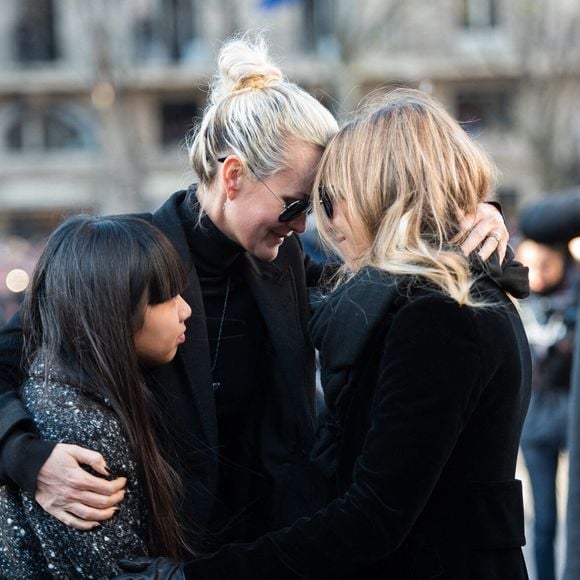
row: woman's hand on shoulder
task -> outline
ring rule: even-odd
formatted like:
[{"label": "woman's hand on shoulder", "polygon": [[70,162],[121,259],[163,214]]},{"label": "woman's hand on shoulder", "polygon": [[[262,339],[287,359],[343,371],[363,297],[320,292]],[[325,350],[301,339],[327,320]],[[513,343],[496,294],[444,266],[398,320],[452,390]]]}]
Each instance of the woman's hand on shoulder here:
[{"label": "woman's hand on shoulder", "polygon": [[466,256],[479,247],[478,253],[483,260],[487,260],[497,249],[499,256],[499,263],[501,264],[505,256],[509,238],[509,234],[502,215],[498,209],[492,204],[484,202],[479,204],[475,214],[470,214],[464,215],[460,221],[461,230],[456,239],[464,239],[460,247]]},{"label": "woman's hand on shoulder", "polygon": [[91,475],[80,466],[87,465],[104,476],[110,476],[103,456],[99,453],[74,445],[58,443],[38,473],[35,499],[45,511],[67,525],[80,530],[89,530],[99,525],[99,522],[110,519],[116,511],[125,494],[126,478],[120,477],[111,481]]}]

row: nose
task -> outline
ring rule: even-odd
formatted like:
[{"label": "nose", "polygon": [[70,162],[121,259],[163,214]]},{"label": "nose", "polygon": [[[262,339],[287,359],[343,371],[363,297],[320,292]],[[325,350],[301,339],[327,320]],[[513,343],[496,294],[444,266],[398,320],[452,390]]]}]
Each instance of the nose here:
[{"label": "nose", "polygon": [[307,217],[305,213],[298,216],[292,220],[286,223],[291,228],[293,232],[300,234],[306,232],[306,221]]},{"label": "nose", "polygon": [[178,305],[178,310],[179,318],[182,322],[186,320],[190,317],[192,312],[191,308],[187,302],[183,299],[181,295],[177,295]]}]

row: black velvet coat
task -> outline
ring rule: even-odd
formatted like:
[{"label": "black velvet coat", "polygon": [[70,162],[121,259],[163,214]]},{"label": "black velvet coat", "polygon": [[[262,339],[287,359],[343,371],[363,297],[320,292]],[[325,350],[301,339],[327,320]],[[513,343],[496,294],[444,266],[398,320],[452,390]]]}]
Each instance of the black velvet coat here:
[{"label": "black velvet coat", "polygon": [[[278,257],[272,262],[262,262],[245,253],[241,258],[245,261],[244,275],[262,315],[269,337],[269,350],[262,353],[264,390],[261,401],[247,421],[255,441],[255,462],[262,474],[263,503],[270,508],[261,515],[262,530],[266,531],[292,522],[320,505],[311,474],[309,456],[314,434],[315,383],[314,352],[307,327],[310,314],[306,286],[319,284],[321,269],[304,257],[299,238],[291,235],[280,248]],[[182,294],[191,307],[193,316],[187,321],[186,342],[181,346],[173,362],[157,369],[148,378],[155,395],[162,420],[160,428],[161,443],[168,459],[182,474],[185,487],[185,496],[181,510],[183,524],[192,532],[190,540],[193,545],[210,521],[218,473],[218,446],[216,414],[206,325],[193,322],[204,318],[204,309],[198,278],[193,261],[194,248],[189,246],[185,231],[195,226],[196,218],[185,207],[188,191],[175,193],[156,213],[139,215],[162,230],[176,248],[189,274],[189,285]],[[36,440],[34,426],[19,397],[17,389],[21,382],[20,365],[22,339],[21,320],[17,317],[0,332],[0,441],[2,448],[0,463],[0,483],[13,483],[30,492],[34,491],[37,472],[55,444]],[[190,197],[196,192],[190,188]]]},{"label": "black velvet coat", "polygon": [[319,462],[327,473],[337,472],[332,484],[336,498],[310,518],[302,518],[289,528],[268,534],[255,543],[226,546],[215,555],[186,565],[187,578],[351,578],[516,580],[528,577],[520,548],[525,543],[521,483],[514,478],[519,438],[530,395],[530,358],[526,339],[517,311],[504,294],[489,280],[478,282],[478,290],[495,306],[481,309],[463,307],[433,290],[396,284],[385,274],[367,268],[319,305],[311,324],[316,346],[320,349],[328,411],[319,431],[316,447]]}]

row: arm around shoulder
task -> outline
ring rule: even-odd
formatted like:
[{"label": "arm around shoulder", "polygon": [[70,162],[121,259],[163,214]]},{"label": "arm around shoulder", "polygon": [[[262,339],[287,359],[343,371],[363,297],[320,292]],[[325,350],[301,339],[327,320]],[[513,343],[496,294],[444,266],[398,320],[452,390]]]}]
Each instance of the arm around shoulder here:
[{"label": "arm around shoulder", "polygon": [[11,483],[26,491],[33,493],[36,486],[36,480],[39,470],[53,450],[55,444],[39,441],[34,424],[19,395],[19,388],[23,380],[22,363],[23,340],[20,313],[16,313],[11,320],[0,329],[0,484]]}]

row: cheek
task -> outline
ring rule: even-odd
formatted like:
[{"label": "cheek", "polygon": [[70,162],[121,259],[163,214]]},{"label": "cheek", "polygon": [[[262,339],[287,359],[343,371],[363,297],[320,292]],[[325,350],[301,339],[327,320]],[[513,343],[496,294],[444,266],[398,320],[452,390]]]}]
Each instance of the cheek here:
[{"label": "cheek", "polygon": [[237,221],[236,234],[240,244],[248,249],[248,246],[262,241],[279,223],[277,214],[272,215],[272,212],[260,209],[239,216]]}]

